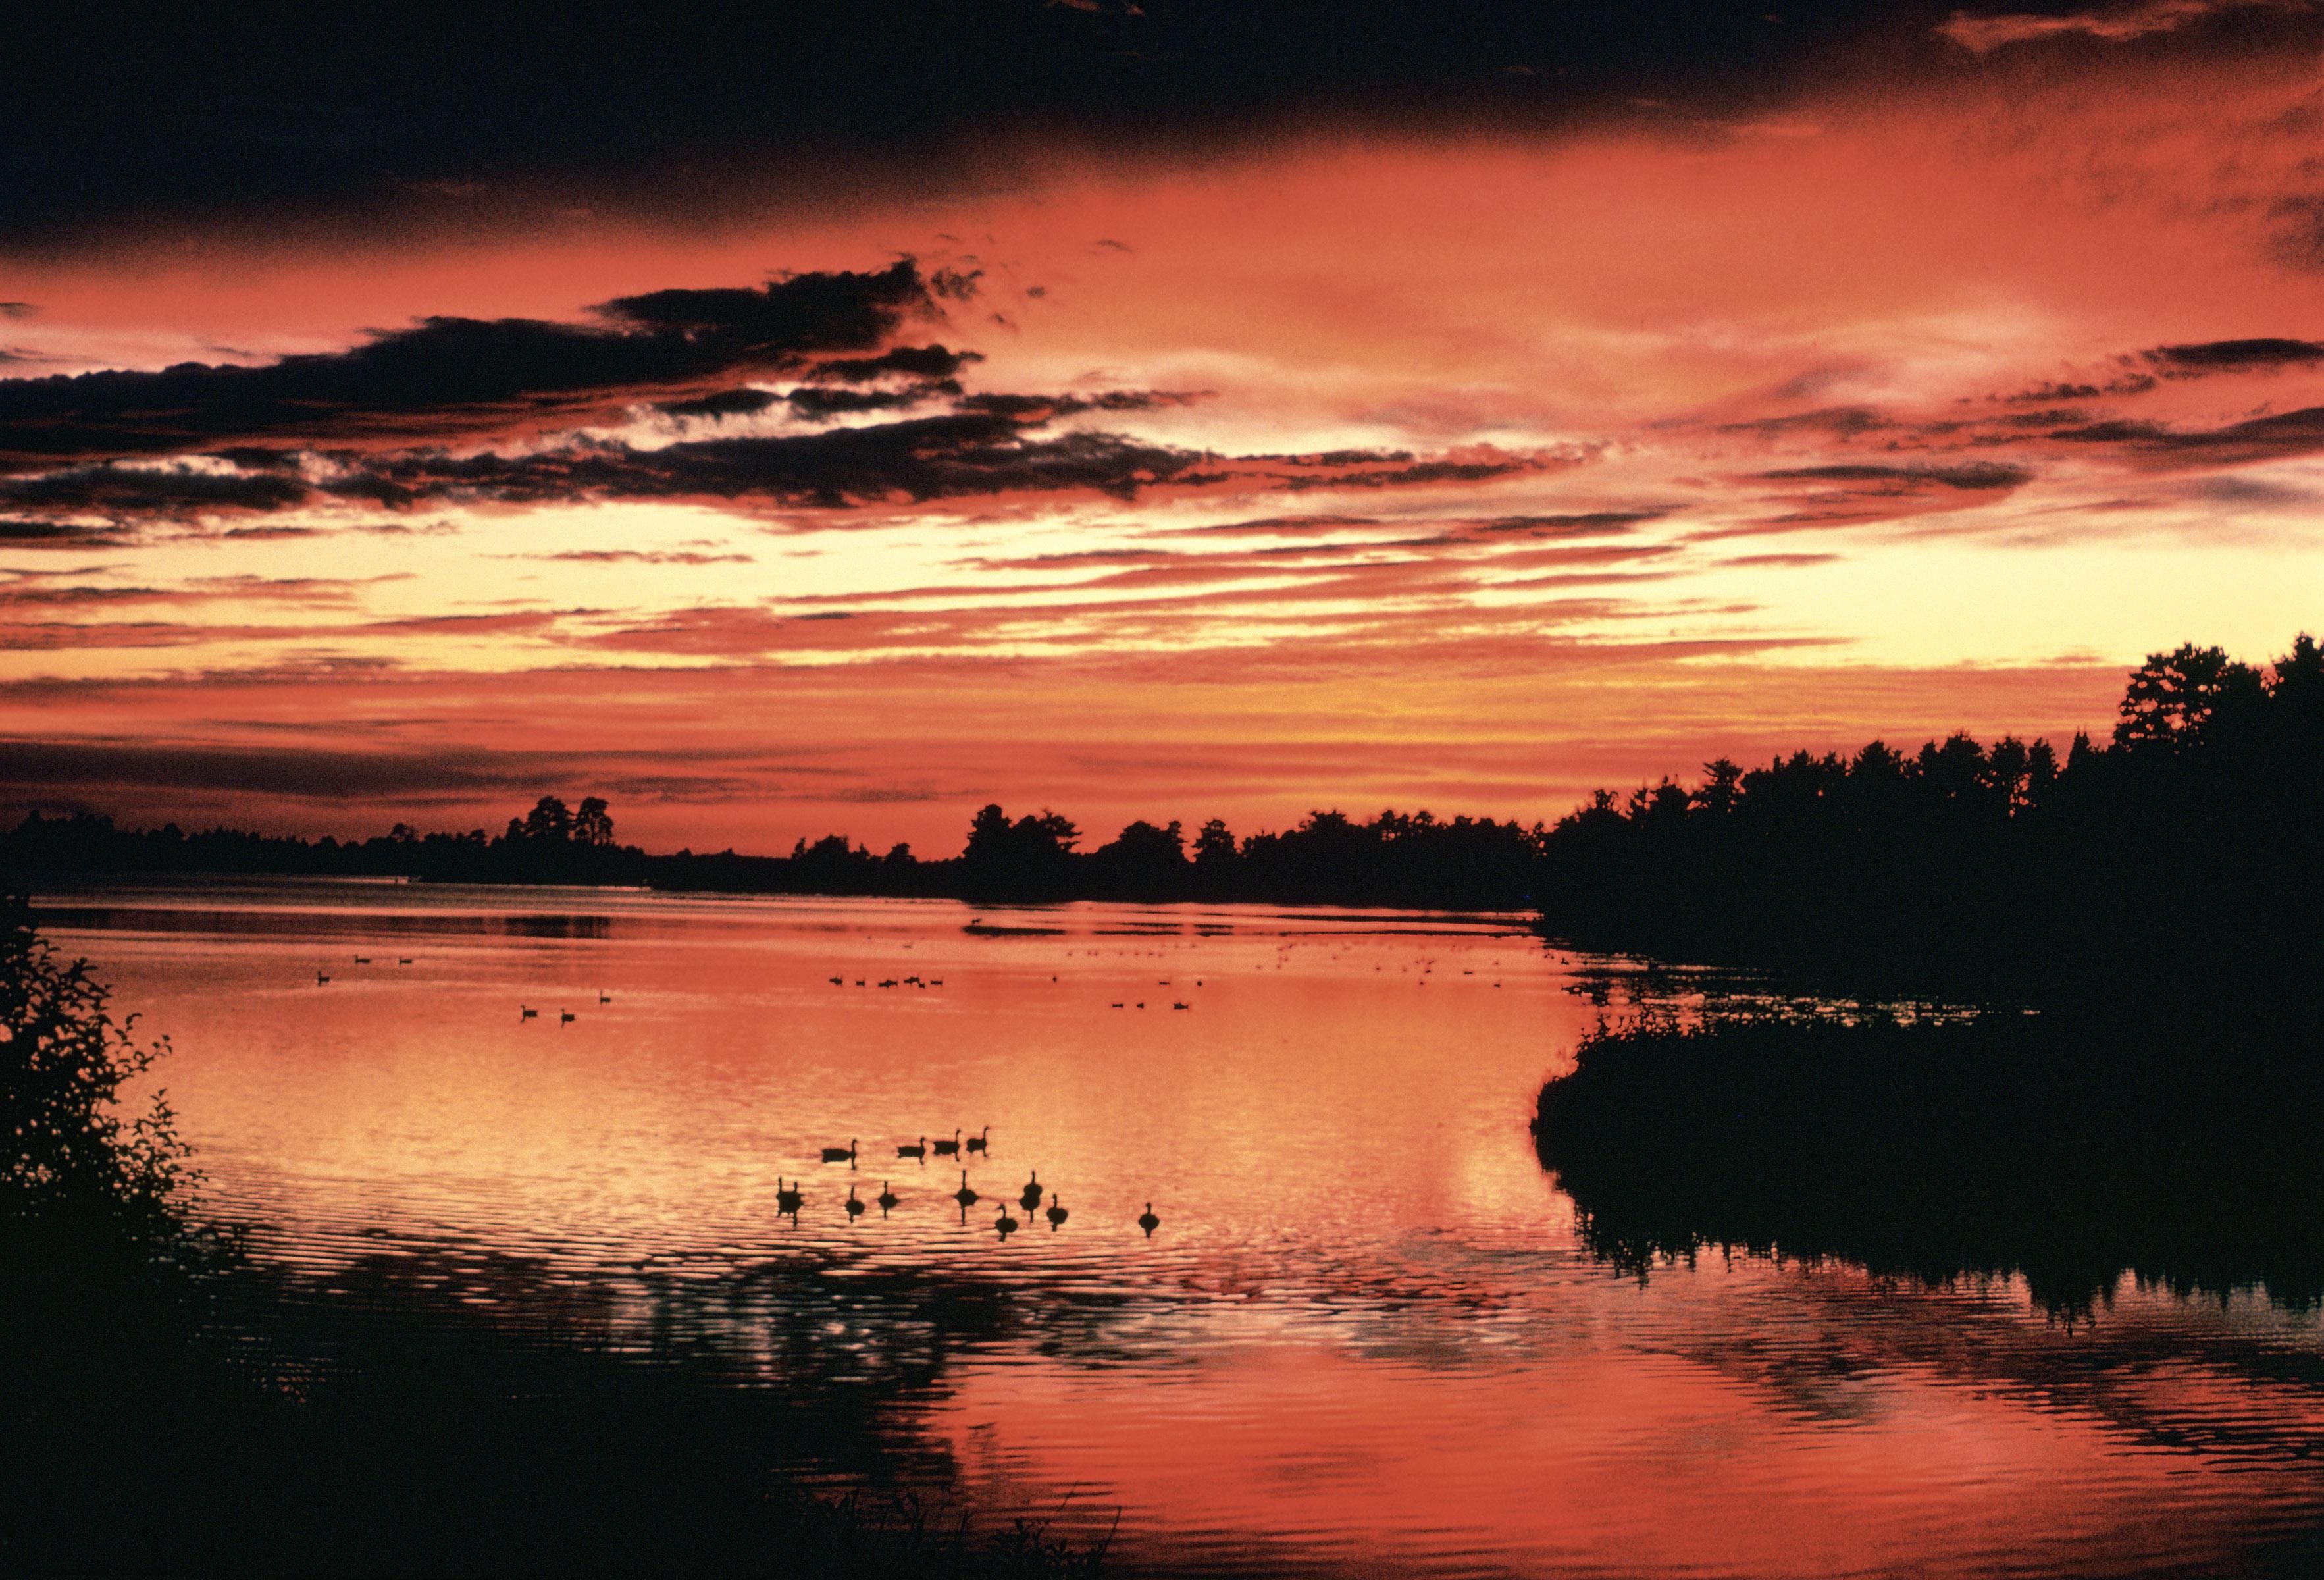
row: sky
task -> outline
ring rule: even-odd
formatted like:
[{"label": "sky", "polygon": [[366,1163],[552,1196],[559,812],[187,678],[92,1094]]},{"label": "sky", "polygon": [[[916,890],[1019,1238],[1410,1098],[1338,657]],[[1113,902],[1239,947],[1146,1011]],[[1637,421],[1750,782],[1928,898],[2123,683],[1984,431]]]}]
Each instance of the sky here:
[{"label": "sky", "polygon": [[460,19],[184,18],[156,32],[31,23],[0,151],[0,808],[342,835],[498,826],[543,793],[606,796],[624,840],[771,852],[831,832],[950,855],[981,804],[1065,811],[1096,841],[1131,818],[1282,828],[1314,808],[1554,818],[1589,794],[1737,759],[1944,735],[2104,733],[2129,666],[2188,640],[2265,661],[2324,609],[2324,13],[2274,0],[2153,0],[2102,7],[1052,5],[871,5],[600,23],[549,15],[480,38]]}]

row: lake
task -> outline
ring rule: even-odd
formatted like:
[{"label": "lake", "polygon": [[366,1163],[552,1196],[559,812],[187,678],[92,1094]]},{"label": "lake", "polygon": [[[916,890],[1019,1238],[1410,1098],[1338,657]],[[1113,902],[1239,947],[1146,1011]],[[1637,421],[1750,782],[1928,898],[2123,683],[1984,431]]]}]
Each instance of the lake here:
[{"label": "lake", "polygon": [[[2324,1324],[2256,1290],[2192,1299],[2124,1280],[2087,1314],[2046,1312],[2015,1278],[1927,1287],[1847,1266],[1712,1255],[1636,1276],[1591,1259],[1526,1130],[1536,1096],[1594,1021],[1655,993],[1742,991],[1546,950],[1518,919],[1235,907],[977,909],[948,901],[776,899],[323,882],[220,882],[41,894],[44,929],[175,1047],[164,1080],[206,1178],[206,1211],[254,1224],[251,1246],[316,1303],[393,1299],[638,1356],[704,1358],[726,1385],[849,1400],[846,1440],[794,1467],[809,1479],[915,1478],[994,1517],[1028,1511],[1117,1540],[1126,1565],[1392,1575],[2309,1572],[2324,1557]],[[897,1149],[987,1131],[987,1153],[908,1160]],[[1061,1226],[1013,1204],[1034,1175],[1069,1214]],[[780,1185],[804,1193],[796,1218],[777,1212]]]}]

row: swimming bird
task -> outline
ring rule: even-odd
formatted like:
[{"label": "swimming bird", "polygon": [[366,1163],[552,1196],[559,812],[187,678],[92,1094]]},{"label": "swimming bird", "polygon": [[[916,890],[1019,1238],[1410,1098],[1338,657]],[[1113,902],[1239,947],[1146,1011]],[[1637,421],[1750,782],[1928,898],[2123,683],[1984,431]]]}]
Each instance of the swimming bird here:
[{"label": "swimming bird", "polygon": [[318,985],[328,984],[331,979],[329,975],[318,970],[317,976],[317,982]]},{"label": "swimming bird", "polygon": [[888,1181],[883,1180],[882,1192],[877,1199],[884,1218],[899,1203],[899,1199],[892,1191]]},{"label": "swimming bird", "polygon": [[1137,1221],[1139,1225],[1149,1239],[1154,1233],[1160,1225],[1161,1221],[1153,1211],[1151,1201],[1146,1203],[1146,1208]]},{"label": "swimming bird", "polygon": [[576,1018],[574,1012],[560,1010],[560,1024],[566,1024],[573,1022]]},{"label": "swimming bird", "polygon": [[1185,1002],[1174,1002],[1171,1008],[1176,1011],[1185,1011],[1190,1009],[1191,1005]]},{"label": "swimming bird", "polygon": [[961,1186],[954,1195],[954,1199],[958,1202],[964,1211],[966,1207],[975,1205],[979,1199],[978,1194],[969,1185],[964,1169],[961,1175]]},{"label": "swimming bird", "polygon": [[986,1125],[977,1137],[969,1138],[965,1143],[965,1150],[969,1153],[988,1153],[990,1125]]},{"label": "swimming bird", "polygon": [[602,1005],[612,1003],[612,996],[601,989],[598,994],[598,1003]]},{"label": "swimming bird", "polygon": [[849,1196],[844,1206],[848,1217],[852,1221],[861,1216],[866,1209],[865,1205],[856,1197],[856,1186],[851,1184]]},{"label": "swimming bird", "polygon": [[413,963],[413,957],[403,956],[405,957],[398,957],[397,964],[400,966],[408,966]]},{"label": "swimming bird", "polygon": [[372,963],[370,956],[354,956],[354,963],[360,965],[367,965]]},{"label": "swimming bird", "polygon": [[1007,1205],[1003,1203],[1000,1208],[1000,1215],[995,1225],[1000,1238],[1004,1241],[1010,1234],[1021,1226],[1018,1220],[1009,1215]]},{"label": "swimming bird", "polygon": [[779,1175],[778,1181],[777,1206],[779,1214],[787,1214],[793,1216],[795,1221],[803,1203],[803,1196],[795,1184],[786,1187]]},{"label": "swimming bird", "polygon": [[856,1159],[856,1141],[853,1137],[845,1149],[827,1147],[821,1150],[821,1160],[825,1163],[846,1162],[853,1168]]},{"label": "swimming bird", "polygon": [[922,1136],[918,1145],[898,1146],[897,1154],[899,1159],[911,1159],[925,1162],[927,1150],[927,1143],[926,1138]]},{"label": "swimming bird", "polygon": [[1029,1212],[1038,1207],[1043,1197],[1043,1189],[1038,1185],[1038,1174],[1035,1170],[1019,1197],[1020,1204]]},{"label": "swimming bird", "polygon": [[939,1140],[934,1143],[934,1150],[936,1155],[957,1157],[961,1151],[960,1131],[956,1128],[952,1141]]},{"label": "swimming bird", "polygon": [[1053,1196],[1050,1206],[1047,1208],[1045,1215],[1054,1233],[1066,1221],[1069,1215],[1062,1206],[1061,1200]]},{"label": "swimming bird", "polygon": [[530,1007],[521,1006],[521,1021],[537,1018],[539,1013],[538,1010]]}]

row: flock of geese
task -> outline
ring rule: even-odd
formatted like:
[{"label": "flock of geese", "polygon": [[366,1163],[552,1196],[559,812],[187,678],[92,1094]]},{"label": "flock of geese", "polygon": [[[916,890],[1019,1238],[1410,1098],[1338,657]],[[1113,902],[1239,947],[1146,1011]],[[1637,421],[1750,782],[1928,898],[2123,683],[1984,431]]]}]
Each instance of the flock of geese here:
[{"label": "flock of geese", "polygon": [[[924,1163],[931,1153],[940,1157],[989,1154],[990,1127],[964,1139],[957,1128],[951,1139],[931,1141],[923,1134],[914,1144],[898,1146],[897,1158]],[[1016,1201],[1029,1217],[1039,1210],[1054,1233],[1063,1227],[1070,1215],[1055,1191],[1042,1187],[1034,1169]],[[801,1180],[786,1181],[777,1177],[777,1214],[790,1216],[795,1227],[806,1201]],[[859,1141],[853,1137],[846,1146],[821,1148],[821,1160],[825,1164],[846,1163],[852,1170],[859,1164]],[[959,1187],[950,1196],[959,1206],[962,1224],[966,1224],[968,1210],[982,1199],[963,1168]],[[1024,1225],[1010,1215],[1009,1201],[1001,1200],[993,1227],[1002,1242]],[[901,1203],[890,1182],[883,1178],[881,1191],[874,1200],[884,1219]],[[858,1197],[858,1187],[852,1182],[843,1207],[851,1224],[867,1212],[867,1205]],[[1149,1239],[1162,1224],[1149,1200],[1136,1223]]]},{"label": "flock of geese", "polygon": [[[897,1146],[897,1158],[926,1164],[927,1158],[989,1155],[990,1125],[970,1137],[956,1128],[950,1140],[918,1137],[914,1144]],[[1037,1169],[1017,1199],[1028,1216],[1039,1209],[1054,1233],[1063,1227],[1070,1215],[1056,1194],[1038,1185]],[[795,1227],[806,1199],[796,1180],[788,1185],[778,1176],[777,1212],[791,1217]],[[826,1164],[846,1162],[852,1170],[858,1164],[858,1141],[853,1138],[845,1148],[823,1147],[820,1160]],[[982,1199],[962,1169],[960,1187],[950,1195],[959,1206],[964,1225],[969,1209]],[[876,982],[877,987],[943,987],[942,978],[925,979],[916,975]],[[1002,1242],[1023,1226],[1001,1200],[994,1227]],[[843,1207],[851,1224],[862,1216],[868,1209],[852,1182]],[[1149,1200],[1135,1222],[1149,1239],[1162,1224]],[[874,1199],[885,1219],[901,1202],[885,1179],[880,1196]],[[520,1003],[520,1022],[539,1019],[540,1009]],[[559,1007],[559,1025],[575,1022],[575,1012]],[[316,975],[317,985],[328,985],[332,976],[318,968]],[[612,995],[600,990],[596,1000],[601,1006],[612,1003]],[[353,956],[356,966],[373,965],[373,956]],[[412,956],[396,956],[399,966],[413,965]],[[1183,1011],[1192,1006],[1180,1001],[1171,1008]],[[843,985],[844,978],[835,975],[829,981]],[[868,985],[862,978],[854,985]]]}]

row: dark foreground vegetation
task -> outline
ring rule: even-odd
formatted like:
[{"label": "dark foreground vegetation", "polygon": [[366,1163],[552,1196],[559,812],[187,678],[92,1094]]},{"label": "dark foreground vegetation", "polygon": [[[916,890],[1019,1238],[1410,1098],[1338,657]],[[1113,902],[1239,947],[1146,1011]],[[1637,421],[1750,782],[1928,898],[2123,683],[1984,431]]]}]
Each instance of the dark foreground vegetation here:
[{"label": "dark foreground vegetation", "polygon": [[2278,1301],[2306,1307],[2324,1298],[2324,1175],[2315,1165],[2324,1104],[2324,1046],[2306,1003],[2283,1010],[2144,999],[2116,1007],[2034,1014],[2008,1009],[1947,1021],[1768,1018],[1683,1026],[1664,1015],[1586,1039],[1574,1071],[1544,1088],[1534,1129],[1540,1155],[1574,1200],[1593,1252],[1637,1271],[1709,1248],[1858,1261],[1877,1271],[1940,1282],[1971,1274],[2020,1272],[2052,1310],[2083,1310],[2126,1271],[2178,1289],[2215,1292],[2261,1282]]},{"label": "dark foreground vegetation", "polygon": [[[943,1507],[881,1492],[809,1493],[779,1468],[805,1461],[881,1469],[867,1399],[801,1365],[796,1387],[742,1389],[713,1347],[671,1341],[645,1358],[620,1353],[578,1295],[555,1322],[519,1331],[429,1294],[444,1269],[356,1268],[342,1278],[366,1287],[330,1299],[244,1255],[236,1238],[185,1221],[186,1159],[161,1103],[124,1116],[116,1099],[164,1049],[138,1040],[85,969],[51,955],[12,901],[0,918],[0,1378],[8,1409],[0,1441],[0,1573],[471,1575],[605,1573],[1056,1576],[1095,1573],[1104,1544],[1075,1546],[1025,1523],[981,1531]],[[538,1270],[514,1269],[504,1293],[553,1305]]]}]

